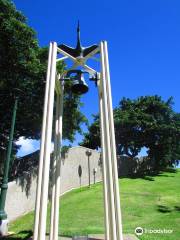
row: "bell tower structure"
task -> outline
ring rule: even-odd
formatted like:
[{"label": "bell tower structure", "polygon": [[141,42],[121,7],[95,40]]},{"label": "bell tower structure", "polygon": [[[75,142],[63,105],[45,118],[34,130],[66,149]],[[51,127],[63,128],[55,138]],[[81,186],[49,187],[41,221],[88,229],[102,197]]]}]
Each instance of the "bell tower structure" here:
[{"label": "bell tower structure", "polygon": [[[35,215],[34,226],[34,240],[46,240],[46,223],[47,215],[48,193],[50,165],[50,155],[52,134],[53,122],[53,107],[55,103],[55,124],[54,147],[52,177],[51,215],[50,226],[50,231],[49,240],[58,240],[59,209],[61,180],[61,148],[62,136],[63,114],[63,99],[64,85],[65,81],[72,81],[72,92],[79,94],[84,94],[89,90],[88,86],[83,77],[83,73],[88,73],[91,80],[96,81],[99,99],[99,106],[101,133],[101,147],[102,163],[103,183],[104,207],[105,240],[123,240],[120,201],[120,197],[117,166],[116,146],[115,141],[114,125],[109,67],[107,41],[103,41],[88,47],[82,47],[80,37],[80,27],[78,22],[77,33],[77,44],[75,49],[64,44],[58,46],[56,42],[51,42],[49,46],[49,53],[47,71],[44,104],[42,127],[40,153],[37,190],[36,195]],[[66,70],[60,75],[56,70],[57,62],[69,59],[73,62],[73,66]],[[92,59],[99,62],[100,68],[99,72],[87,65],[87,59]],[[56,54],[60,54],[63,56],[58,58]],[[82,70],[78,69],[80,66]]]}]

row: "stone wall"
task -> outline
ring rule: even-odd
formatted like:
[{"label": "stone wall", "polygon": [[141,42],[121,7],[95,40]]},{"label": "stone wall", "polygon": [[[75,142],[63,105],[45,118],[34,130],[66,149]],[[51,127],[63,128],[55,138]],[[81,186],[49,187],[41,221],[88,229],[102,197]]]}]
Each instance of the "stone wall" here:
[{"label": "stone wall", "polygon": [[[6,204],[6,211],[7,211],[9,220],[13,220],[22,215],[34,209],[35,203],[38,162],[39,156],[39,151],[32,154],[16,161],[15,160],[14,172],[16,177],[16,181],[10,182],[8,188]],[[71,147],[62,159],[61,180],[61,187],[60,192],[62,194],[72,189],[77,188],[88,185],[89,181],[88,166],[88,158],[85,152],[90,149],[78,146],[78,147]],[[138,173],[142,173],[147,171],[150,167],[148,158],[136,158],[132,159],[126,156],[118,156],[117,162],[118,164],[118,173],[119,177],[133,176]],[[100,153],[94,150],[91,150],[92,154],[90,157],[90,176],[91,184],[98,182],[102,180],[102,171],[100,161]],[[78,170],[80,167],[82,170],[82,174],[81,178],[79,177]],[[98,169],[94,176],[94,169]]]},{"label": "stone wall", "polygon": [[118,172],[118,176],[121,177],[127,177],[144,175],[150,172],[153,167],[153,161],[151,161],[151,159],[146,156],[142,157],[139,157],[131,158],[127,156],[117,156]]},{"label": "stone wall", "polygon": [[117,157],[118,169],[118,176],[120,177],[129,176],[135,173],[137,168],[137,159],[133,159],[127,156],[119,156]]},{"label": "stone wall", "polygon": [[[34,209],[35,203],[36,192],[37,172],[37,168],[28,172],[23,172],[22,176],[18,177],[16,181],[11,182],[8,184],[8,188],[6,204],[6,211],[8,215],[8,219],[11,221],[28,212]],[[88,169],[88,158],[86,154],[87,148],[82,147],[74,147],[69,149],[64,158],[62,158],[61,179],[61,187],[60,192],[62,194],[74,188],[78,188],[79,187],[88,185],[89,178]],[[90,176],[91,184],[98,182],[102,180],[102,175],[100,161],[100,153],[94,150],[91,150],[92,154],[90,157]],[[79,176],[78,171],[81,165],[82,173],[81,179]],[[98,170],[94,176],[94,169]]]}]

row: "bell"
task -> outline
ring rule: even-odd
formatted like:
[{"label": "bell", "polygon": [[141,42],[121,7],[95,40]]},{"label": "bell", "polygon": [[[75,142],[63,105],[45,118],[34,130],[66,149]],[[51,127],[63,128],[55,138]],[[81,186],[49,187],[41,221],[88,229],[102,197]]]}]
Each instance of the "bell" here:
[{"label": "bell", "polygon": [[88,92],[88,88],[89,90],[87,83],[85,82],[84,75],[83,77],[84,72],[80,70],[70,70],[67,74],[68,77],[71,77],[70,75],[75,73],[76,75],[72,77],[72,91],[74,93],[80,95],[85,93]]},{"label": "bell", "polygon": [[72,91],[73,93],[78,94],[80,95],[85,93],[88,92],[88,88],[89,90],[88,86],[85,81],[83,75],[81,75],[80,78],[75,79],[73,80]]}]

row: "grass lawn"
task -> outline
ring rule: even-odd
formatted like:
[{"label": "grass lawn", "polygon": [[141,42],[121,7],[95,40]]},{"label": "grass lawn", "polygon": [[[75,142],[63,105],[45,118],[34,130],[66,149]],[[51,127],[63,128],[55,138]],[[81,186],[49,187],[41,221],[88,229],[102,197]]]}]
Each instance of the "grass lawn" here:
[{"label": "grass lawn", "polygon": [[[165,240],[167,239],[176,240],[180,239],[180,170],[176,173],[170,172],[165,172],[155,177],[138,178],[134,179],[126,178],[120,179],[121,202],[123,222],[123,229],[124,233],[134,233],[134,228],[139,227],[150,229],[172,229],[174,233],[168,234],[144,234],[138,238],[144,240]],[[63,196],[60,203],[60,230],[61,234],[67,235],[71,236],[77,234],[81,235],[89,233],[103,233],[104,230],[103,225],[103,205],[102,184],[99,183],[91,187],[90,189],[86,187],[81,189],[71,191]],[[33,227],[33,213],[29,213],[13,222],[10,225],[10,231],[13,231],[18,234],[11,237],[11,239],[26,239],[27,235],[30,235]],[[48,214],[50,212],[48,208]]]}]

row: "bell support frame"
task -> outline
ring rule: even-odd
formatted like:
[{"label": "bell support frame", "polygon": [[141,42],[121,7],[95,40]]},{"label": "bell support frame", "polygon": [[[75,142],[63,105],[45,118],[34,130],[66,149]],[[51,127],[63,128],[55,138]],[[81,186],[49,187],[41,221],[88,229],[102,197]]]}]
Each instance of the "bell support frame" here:
[{"label": "bell support frame", "polygon": [[[103,182],[104,204],[105,240],[123,240],[122,231],[122,226],[120,202],[120,197],[118,180],[117,163],[114,128],[112,101],[110,80],[108,56],[107,43],[106,41],[102,41],[99,45],[84,57],[74,57],[64,50],[58,47],[57,46],[56,42],[50,42],[46,84],[42,128],[40,154],[38,178],[36,197],[34,228],[34,240],[46,240],[46,223],[47,213],[48,193],[49,181],[50,163],[51,145],[53,121],[53,117],[54,95],[56,95],[56,107],[54,143],[53,163],[51,172],[52,176],[51,209],[50,233],[49,240],[58,240],[59,208],[61,169],[61,151],[63,115],[63,91],[64,87],[63,76],[70,70],[76,69],[78,67],[82,67],[91,75],[97,74],[98,78],[97,82],[99,101],[100,120],[101,132],[101,147]],[[68,59],[73,60],[73,66],[67,70],[63,72],[61,76],[56,72],[56,63]],[[101,62],[101,69],[99,73],[85,63],[90,58]],[[95,58],[96,53],[100,53],[100,59]],[[57,57],[58,52],[64,56],[58,59]]]}]

